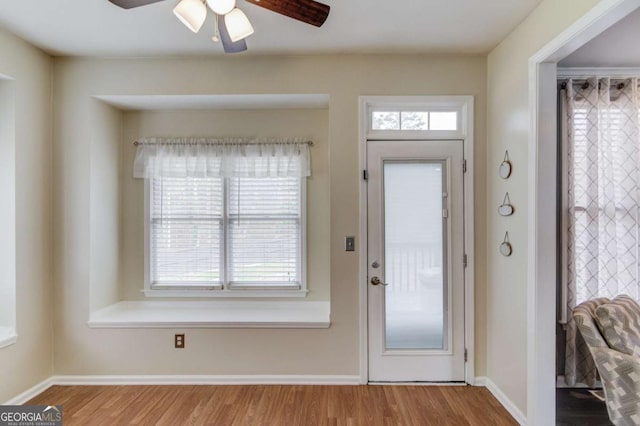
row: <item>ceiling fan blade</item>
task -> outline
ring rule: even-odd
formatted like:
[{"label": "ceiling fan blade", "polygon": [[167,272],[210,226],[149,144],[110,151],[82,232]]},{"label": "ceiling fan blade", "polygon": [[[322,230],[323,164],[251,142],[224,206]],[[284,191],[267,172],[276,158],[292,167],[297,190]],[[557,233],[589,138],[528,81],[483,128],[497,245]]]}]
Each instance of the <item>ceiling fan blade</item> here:
[{"label": "ceiling fan blade", "polygon": [[107,0],[110,2],[117,6],[118,6],[124,9],[129,9],[139,7],[158,2],[164,0]]},{"label": "ceiling fan blade", "polygon": [[328,17],[330,10],[330,6],[313,0],[245,0],[248,2],[262,7],[272,11],[317,27],[321,27]]},{"label": "ceiling fan blade", "polygon": [[242,52],[247,50],[246,40],[242,39],[236,42],[233,42],[230,37],[227,29],[224,17],[225,16],[217,15],[218,30],[219,34],[225,53],[237,53]]}]

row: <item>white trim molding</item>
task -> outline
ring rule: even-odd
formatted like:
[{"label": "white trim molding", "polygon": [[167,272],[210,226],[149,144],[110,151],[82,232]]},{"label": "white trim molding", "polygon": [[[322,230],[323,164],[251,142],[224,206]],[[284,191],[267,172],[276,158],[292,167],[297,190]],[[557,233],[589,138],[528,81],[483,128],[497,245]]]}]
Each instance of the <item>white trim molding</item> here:
[{"label": "white trim molding", "polygon": [[582,383],[577,383],[573,386],[569,386],[566,382],[566,380],[565,376],[558,376],[556,380],[556,388],[584,388],[589,389],[598,388],[602,388],[602,384],[600,380],[596,381],[594,386],[592,387],[586,384]]},{"label": "white trim molding", "polygon": [[[474,338],[475,304],[474,280],[475,276],[474,235],[475,216],[474,189],[474,96],[360,96],[359,101],[359,132],[360,170],[366,169],[367,159],[367,141],[388,137],[392,140],[406,139],[417,140],[463,140],[464,159],[466,163],[466,172],[464,176],[464,248],[467,259],[467,265],[464,272],[465,290],[465,344],[468,362],[465,363],[465,382],[473,386],[475,380],[475,342]],[[370,124],[369,115],[373,108],[404,107],[412,108],[423,107],[429,110],[445,109],[459,112],[458,130],[447,132],[426,131],[422,132],[396,132],[392,134],[377,133],[371,136],[369,130]],[[367,182],[360,178],[360,233],[361,249],[359,253],[360,266],[359,270],[360,342],[360,376],[361,384],[368,384],[368,312],[367,249],[368,245],[367,234]]]},{"label": "white trim molding", "polygon": [[0,213],[0,276],[0,349],[16,343],[17,312],[16,243],[16,183],[16,104],[18,97],[16,93],[16,85],[13,77],[0,74],[0,113],[2,117],[2,126],[0,126],[0,158],[0,193],[5,201]]},{"label": "white trim molding", "polygon": [[53,385],[70,386],[116,385],[359,385],[359,376],[355,375],[104,375],[76,376],[70,375],[68,376],[55,376],[51,378]]},{"label": "white trim molding", "polygon": [[476,386],[485,386],[498,401],[520,425],[527,425],[527,419],[525,415],[508,397],[490,378],[481,376],[475,378]]},{"label": "white trim molding", "polygon": [[640,6],[640,0],[601,0],[589,11],[556,37],[544,46],[528,60],[531,63],[556,63],[575,51],[632,12]]},{"label": "white trim molding", "polygon": [[634,67],[622,67],[618,68],[602,67],[596,67],[592,68],[557,68],[557,77],[562,78],[598,77],[618,77],[622,78],[629,77],[640,77],[640,68]]},{"label": "white trim molding", "polygon": [[2,405],[22,405],[39,395],[54,385],[54,377],[51,377],[37,384],[18,395],[11,399],[3,403]]},{"label": "white trim molding", "polygon": [[[217,299],[234,298],[302,298],[307,297],[309,290],[305,289],[300,289],[288,290],[284,289],[280,290],[276,289],[272,290],[264,289],[247,288],[247,289],[186,290],[172,290],[150,289],[141,291],[146,297],[162,299],[163,298],[198,298],[202,299],[213,298]],[[270,303],[268,300],[264,303]]]},{"label": "white trim molding", "polygon": [[128,385],[360,385],[360,379],[359,375],[86,375],[62,375],[60,376],[52,376],[2,404],[3,405],[21,405],[41,394],[52,386],[105,386]]},{"label": "white trim molding", "polygon": [[[359,291],[359,315],[360,331],[359,338],[360,378],[360,383],[364,385],[368,384],[369,373],[368,348],[368,250],[368,215],[367,186],[363,176],[360,176],[359,195],[360,240],[361,248],[359,251],[359,271],[358,275]],[[360,97],[359,102],[359,135],[358,144],[360,157],[359,160],[359,170],[366,170],[367,158],[367,147],[366,143],[369,130],[369,113],[370,109],[369,104],[372,101],[367,98]]]},{"label": "white trim molding", "polygon": [[465,387],[469,385],[465,382],[371,382],[367,384],[370,386],[403,386],[426,387]]},{"label": "white trim molding", "polygon": [[555,258],[556,244],[555,233],[550,236],[546,224],[555,221],[555,197],[549,197],[556,189],[555,175],[557,128],[557,119],[555,113],[557,105],[557,62],[578,49],[640,6],[640,0],[601,0],[588,12],[529,58],[529,109],[530,115],[528,211],[529,218],[528,237],[527,322],[527,423],[533,425],[555,424],[555,331],[556,301]]},{"label": "white trim molding", "polygon": [[14,327],[0,327],[0,349],[11,345],[17,343],[18,335]]}]

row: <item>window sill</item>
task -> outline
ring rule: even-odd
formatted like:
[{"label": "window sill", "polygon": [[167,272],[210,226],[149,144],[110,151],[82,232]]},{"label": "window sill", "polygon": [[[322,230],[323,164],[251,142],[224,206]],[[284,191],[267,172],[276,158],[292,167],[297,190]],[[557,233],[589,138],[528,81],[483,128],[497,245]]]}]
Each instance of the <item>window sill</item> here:
[{"label": "window sill", "polygon": [[11,345],[16,343],[18,336],[14,327],[0,327],[0,349]]},{"label": "window sill", "polygon": [[146,297],[159,298],[250,298],[301,298],[307,296],[309,290],[285,290],[281,289],[277,290],[240,289],[228,290],[180,290],[158,289],[146,289],[141,291]]},{"label": "window sill", "polygon": [[90,328],[330,328],[330,309],[329,302],[313,302],[215,301],[124,301],[106,307],[90,314],[88,324]]}]

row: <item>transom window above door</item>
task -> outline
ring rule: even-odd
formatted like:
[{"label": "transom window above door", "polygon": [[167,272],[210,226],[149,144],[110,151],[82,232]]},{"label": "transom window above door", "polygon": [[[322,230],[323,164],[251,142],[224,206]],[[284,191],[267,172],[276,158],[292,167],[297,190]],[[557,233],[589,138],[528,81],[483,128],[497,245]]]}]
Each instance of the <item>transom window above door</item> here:
[{"label": "transom window above door", "polygon": [[369,140],[408,140],[415,139],[460,140],[465,138],[472,124],[467,121],[468,114],[473,108],[473,104],[461,104],[456,96],[438,96],[424,97],[420,96],[398,97],[367,97],[370,101],[366,106],[365,114],[367,119],[365,136]]},{"label": "transom window above door", "polygon": [[381,111],[373,110],[371,118],[371,130],[412,131],[454,131],[458,130],[458,111]]}]

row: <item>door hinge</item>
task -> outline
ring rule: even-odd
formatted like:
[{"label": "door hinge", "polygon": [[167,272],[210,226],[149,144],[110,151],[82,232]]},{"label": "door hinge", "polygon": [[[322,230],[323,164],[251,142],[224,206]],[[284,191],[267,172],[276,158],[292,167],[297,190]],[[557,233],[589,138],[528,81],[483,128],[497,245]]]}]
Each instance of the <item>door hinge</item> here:
[{"label": "door hinge", "polygon": [[368,179],[368,174],[367,170],[363,170],[363,180],[367,181]]},{"label": "door hinge", "polygon": [[467,362],[468,360],[468,353],[466,347],[464,350],[464,362]]},{"label": "door hinge", "polygon": [[463,173],[466,173],[467,171],[467,160],[463,160]]},{"label": "door hinge", "polygon": [[468,263],[468,259],[466,254],[464,254],[463,257],[463,267],[465,267],[466,268]]}]

